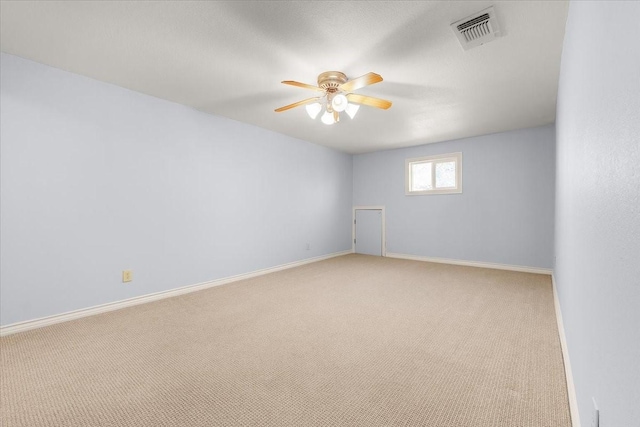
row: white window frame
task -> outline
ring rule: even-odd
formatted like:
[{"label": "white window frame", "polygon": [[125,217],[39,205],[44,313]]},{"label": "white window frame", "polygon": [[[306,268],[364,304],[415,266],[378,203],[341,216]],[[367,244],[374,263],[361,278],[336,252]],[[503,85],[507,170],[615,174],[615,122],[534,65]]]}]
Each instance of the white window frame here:
[{"label": "white window frame", "polygon": [[[405,159],[405,195],[411,196],[416,195],[454,194],[462,193],[462,152],[452,153]],[[427,163],[429,162],[434,164],[431,170],[432,176],[432,181],[434,188],[430,190],[411,191],[411,165],[415,163]],[[456,164],[456,188],[435,188],[435,179],[436,163],[451,162],[453,160]]]}]

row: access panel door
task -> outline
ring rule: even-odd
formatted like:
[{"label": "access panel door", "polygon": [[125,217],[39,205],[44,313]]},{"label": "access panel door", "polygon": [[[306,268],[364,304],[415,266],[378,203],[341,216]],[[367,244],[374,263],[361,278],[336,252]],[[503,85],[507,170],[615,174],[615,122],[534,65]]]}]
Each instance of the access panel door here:
[{"label": "access panel door", "polygon": [[382,256],[382,211],[378,209],[357,209],[355,212],[355,253]]}]

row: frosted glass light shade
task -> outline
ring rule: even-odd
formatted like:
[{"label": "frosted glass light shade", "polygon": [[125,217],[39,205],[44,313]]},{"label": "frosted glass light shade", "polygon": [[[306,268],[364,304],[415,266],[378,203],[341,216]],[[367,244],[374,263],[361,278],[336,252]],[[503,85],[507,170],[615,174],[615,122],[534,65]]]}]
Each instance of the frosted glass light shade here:
[{"label": "frosted glass light shade", "polygon": [[322,109],[322,105],[319,103],[314,103],[306,105],[306,110],[311,119],[315,119],[318,115]]},{"label": "frosted glass light shade", "polygon": [[348,105],[348,101],[345,95],[341,94],[338,94],[333,97],[332,102],[332,107],[334,111],[340,112],[344,111],[347,107]]},{"label": "frosted glass light shade", "polygon": [[327,111],[324,111],[326,112],[322,115],[321,120],[324,124],[329,125],[330,125],[334,124],[335,120],[334,122],[333,114]]},{"label": "frosted glass light shade", "polygon": [[352,120],[354,118],[360,107],[360,106],[361,105],[349,103],[351,104],[348,104],[345,110],[346,112]]}]

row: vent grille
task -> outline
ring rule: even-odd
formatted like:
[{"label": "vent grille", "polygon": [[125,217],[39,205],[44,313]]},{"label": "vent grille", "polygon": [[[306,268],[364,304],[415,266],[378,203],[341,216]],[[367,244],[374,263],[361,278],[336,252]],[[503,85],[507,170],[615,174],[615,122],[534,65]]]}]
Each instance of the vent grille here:
[{"label": "vent grille", "polygon": [[489,20],[489,14],[486,13],[482,15],[469,21],[467,21],[457,26],[458,30],[462,31],[469,28],[470,27],[477,26],[477,25]]},{"label": "vent grille", "polygon": [[495,39],[500,33],[499,28],[493,7],[484,10],[451,24],[451,26],[456,34],[462,46],[465,50],[485,44]]}]

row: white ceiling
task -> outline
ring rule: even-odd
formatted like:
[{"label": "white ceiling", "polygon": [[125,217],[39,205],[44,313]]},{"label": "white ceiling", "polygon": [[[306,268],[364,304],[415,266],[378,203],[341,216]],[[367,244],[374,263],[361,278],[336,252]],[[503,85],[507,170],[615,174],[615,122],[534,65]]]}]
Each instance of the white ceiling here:
[{"label": "white ceiling", "polygon": [[[354,153],[409,146],[547,124],[554,121],[561,52],[568,1],[512,1],[374,2],[354,1],[332,2],[239,1],[221,2],[67,1],[1,2],[1,50],[79,74],[319,144]],[[381,74],[385,81],[362,89],[357,92],[391,100],[394,105],[386,111],[363,106],[354,121],[345,118],[332,127],[310,119],[302,107],[277,114],[273,109],[317,94],[312,91],[281,84],[282,79],[315,84],[318,73],[329,70],[344,71],[351,79],[371,71]],[[449,24],[493,4],[504,36],[493,42],[464,52]]]}]

